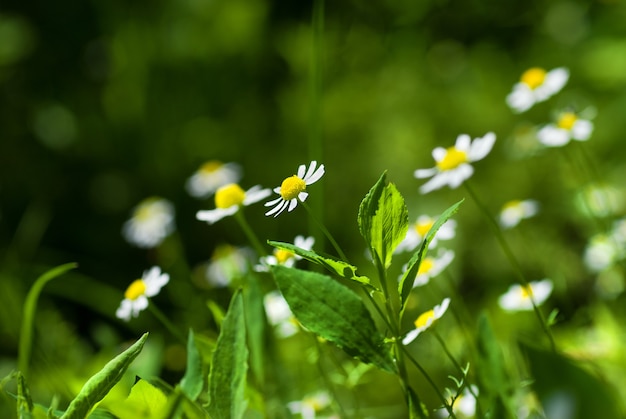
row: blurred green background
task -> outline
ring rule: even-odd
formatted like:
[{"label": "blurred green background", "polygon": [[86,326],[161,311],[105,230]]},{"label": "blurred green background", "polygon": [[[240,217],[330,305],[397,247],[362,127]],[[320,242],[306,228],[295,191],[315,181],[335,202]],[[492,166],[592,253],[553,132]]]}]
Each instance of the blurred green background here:
[{"label": "blurred green background", "polygon": [[[187,195],[183,183],[205,160],[237,161],[244,169],[243,186],[276,187],[301,164],[317,158],[326,165],[326,176],[311,188],[311,203],[353,261],[364,262],[364,244],[358,233],[356,214],[361,199],[384,170],[406,198],[411,219],[422,213],[436,215],[464,196],[463,188],[420,196],[413,170],[432,166],[431,150],[436,146],[451,146],[460,132],[476,137],[493,130],[498,138],[493,152],[477,165],[472,182],[494,214],[508,199],[534,198],[542,203],[542,213],[511,234],[512,243],[530,278],[552,277],[557,288],[550,304],[560,309],[565,332],[594,325],[594,308],[600,301],[614,319],[624,319],[622,269],[603,274],[611,288],[609,301],[597,293],[597,277],[584,267],[581,256],[588,240],[598,230],[575,206],[575,196],[589,179],[572,170],[558,150],[532,150],[534,126],[550,122],[552,112],[566,106],[595,110],[595,132],[584,148],[596,163],[599,179],[617,188],[618,197],[606,220],[625,215],[623,182],[626,148],[621,145],[626,127],[626,4],[622,1],[510,1],[408,0],[326,2],[321,37],[315,38],[312,23],[313,2],[253,0],[109,1],[4,1],[0,2],[0,348],[0,376],[14,368],[22,301],[33,280],[49,267],[77,261],[79,270],[50,284],[42,296],[37,327],[56,330],[54,334],[37,334],[35,362],[81,363],[106,342],[133,337],[155,322],[147,315],[126,324],[114,318],[124,288],[152,264],[159,263],[177,282],[158,300],[176,323],[199,328],[212,328],[205,304],[206,297],[227,303],[227,293],[204,289],[200,295],[186,272],[206,262],[220,243],[245,244],[245,237],[231,218],[209,226],[194,219],[196,210],[214,208],[212,200],[200,201]],[[493,300],[512,283],[510,269],[475,205],[468,200],[458,215],[457,256],[452,268],[469,307],[498,310]],[[155,194],[175,204],[177,233],[158,250],[141,250],[125,242],[120,230],[138,201]],[[571,78],[562,94],[522,115],[514,115],[503,101],[522,72],[531,66],[570,68]],[[274,219],[264,218],[261,204],[246,209],[249,220],[261,238],[288,241],[310,228],[302,208]],[[511,315],[503,315],[494,323],[507,340]]]}]

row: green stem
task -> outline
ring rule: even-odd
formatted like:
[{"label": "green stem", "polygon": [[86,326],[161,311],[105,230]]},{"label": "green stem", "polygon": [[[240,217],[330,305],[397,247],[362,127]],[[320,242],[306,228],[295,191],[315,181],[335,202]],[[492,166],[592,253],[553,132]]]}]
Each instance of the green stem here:
[{"label": "green stem", "polygon": [[239,224],[250,243],[259,255],[259,256],[263,256],[267,254],[267,253],[256,235],[250,226],[245,217],[243,213],[243,208],[241,208],[233,215]]},{"label": "green stem", "polygon": [[173,324],[167,317],[153,302],[149,302],[148,308],[151,312],[165,327],[170,333],[186,347],[187,341],[179,332]]},{"label": "green stem", "polygon": [[445,397],[431,377],[415,358],[412,357],[404,345],[402,347],[406,355],[412,363],[420,372],[428,382],[435,391],[443,405],[448,412],[451,418],[456,419],[456,417],[453,411],[452,407],[448,402]]},{"label": "green stem", "polygon": [[340,257],[344,262],[349,263],[347,258],[345,254],[340,247],[330,232],[326,228],[314,215],[310,207],[304,201],[300,201],[309,214],[311,218],[317,225],[322,231],[337,252]]},{"label": "green stem", "polygon": [[[520,265],[508,244],[496,220],[491,214],[487,207],[480,200],[467,180],[463,184],[465,188],[474,201],[477,206],[485,217],[499,243],[501,248],[512,266],[515,273],[518,278],[520,284],[525,287],[529,287],[529,283],[525,278]],[[552,351],[556,352],[556,345],[551,331],[543,314],[536,304],[531,292],[529,296],[534,312],[538,319],[544,332],[548,337]]]}]

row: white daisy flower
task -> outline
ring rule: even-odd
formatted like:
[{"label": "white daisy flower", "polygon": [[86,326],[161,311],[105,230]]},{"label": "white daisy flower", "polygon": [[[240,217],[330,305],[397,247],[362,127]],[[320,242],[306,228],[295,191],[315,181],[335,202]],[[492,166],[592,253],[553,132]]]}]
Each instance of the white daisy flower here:
[{"label": "white daisy flower", "polygon": [[402,343],[407,346],[410,343],[420,334],[427,329],[432,326],[435,321],[442,317],[445,313],[448,307],[450,302],[450,298],[445,298],[440,305],[435,306],[434,308],[428,311],[423,313],[418,317],[414,323],[416,328],[412,330],[403,338]]},{"label": "white daisy flower", "polygon": [[590,120],[580,119],[575,113],[569,112],[562,112],[556,123],[547,125],[540,129],[537,134],[538,139],[543,145],[551,147],[558,147],[566,145],[571,140],[585,141],[589,139],[593,130],[593,124]]},{"label": "white daisy flower", "polygon": [[[450,265],[454,258],[454,252],[451,250],[440,249],[436,257],[427,256],[422,259],[415,280],[413,284],[413,288],[425,285],[433,278],[440,274],[444,269]],[[405,265],[404,270],[406,270],[407,265]]]},{"label": "white daisy flower", "polygon": [[299,329],[298,324],[288,304],[282,294],[278,291],[272,291],[264,296],[264,304],[265,310],[269,323],[276,328],[276,332],[279,337],[284,338],[291,336],[298,332]]},{"label": "white daisy flower", "polygon": [[255,203],[268,197],[271,193],[270,189],[263,189],[259,184],[245,191],[237,184],[233,183],[220,187],[215,194],[215,202],[216,208],[212,210],[202,210],[197,212],[196,219],[212,224],[227,216],[234,215],[242,206],[246,206]]},{"label": "white daisy flower", "polygon": [[241,169],[239,165],[235,163],[223,163],[216,160],[212,160],[203,164],[187,181],[185,186],[190,195],[196,198],[206,198],[214,194],[218,188],[231,183],[238,183],[241,178]]},{"label": "white daisy flower", "polygon": [[539,207],[539,203],[534,200],[512,200],[505,203],[502,208],[499,215],[499,222],[502,228],[506,229],[515,227],[524,219],[530,218],[537,214]]},{"label": "white daisy flower", "polygon": [[144,272],[142,278],[136,280],[132,282],[125,292],[124,298],[116,312],[116,317],[128,321],[133,317],[137,317],[141,311],[148,307],[148,297],[156,296],[160,292],[161,288],[169,282],[169,275],[166,273],[161,273],[161,270],[157,265],[149,270]]},{"label": "white daisy flower", "polygon": [[300,401],[289,402],[287,406],[292,414],[300,414],[303,419],[315,419],[319,412],[330,406],[331,402],[330,395],[324,391],[320,391],[305,397],[305,398]]},{"label": "white daisy flower", "polygon": [[265,203],[266,207],[274,206],[264,215],[276,217],[286,209],[289,212],[295,209],[299,201],[301,202],[305,201],[309,194],[305,191],[307,186],[317,182],[323,176],[325,172],[323,163],[318,166],[316,161],[312,161],[307,171],[306,165],[300,165],[298,169],[297,174],[287,178],[283,181],[280,187],[274,188],[274,192],[281,196],[274,200]]},{"label": "white daisy flower", "polygon": [[[473,418],[476,414],[476,398],[474,394],[478,394],[478,389],[476,385],[471,385],[471,391],[469,387],[465,387],[463,391],[454,401],[452,405],[453,411],[458,418]],[[443,418],[448,418],[449,414],[448,409],[442,408],[437,411],[437,416]]]},{"label": "white daisy flower", "polygon": [[597,234],[591,238],[585,249],[583,259],[585,266],[592,272],[600,272],[610,267],[620,259],[620,250],[614,237],[611,237],[605,234]]},{"label": "white daisy flower", "polygon": [[233,279],[242,277],[248,271],[248,267],[254,256],[254,252],[250,249],[246,247],[237,247],[227,244],[222,244],[216,247],[206,269],[206,278],[209,284],[215,287],[224,287],[230,285]]},{"label": "white daisy flower", "polygon": [[472,142],[470,136],[465,134],[459,135],[456,140],[455,146],[445,149],[439,146],[433,150],[432,155],[436,162],[436,167],[428,169],[419,169],[414,172],[414,176],[419,179],[432,177],[428,182],[421,186],[420,191],[423,194],[439,189],[446,185],[452,188],[456,188],[466,180],[472,176],[474,170],[470,163],[483,159],[491,150],[495,142],[496,138],[495,134],[490,132],[481,138],[477,138]]},{"label": "white daisy flower", "polygon": [[[258,272],[269,271],[269,266],[280,265],[289,267],[293,267],[296,261],[302,259],[302,258],[291,251],[275,248],[272,255],[264,256],[260,258],[260,263],[253,268]],[[305,238],[303,235],[297,235],[294,240],[294,245],[305,250],[311,251],[315,242],[314,237],[310,236]]]},{"label": "white daisy flower", "polygon": [[136,246],[143,248],[152,248],[157,246],[170,234],[174,231],[174,207],[170,202],[164,199],[156,197],[150,197],[139,203],[133,210],[132,217],[124,223],[122,230],[123,235],[127,241]]},{"label": "white daisy flower", "polygon": [[500,296],[498,302],[501,308],[507,311],[521,311],[532,310],[533,306],[532,301],[537,306],[541,305],[550,295],[553,289],[553,282],[549,279],[543,279],[543,280],[531,282],[526,286],[516,284],[511,286],[506,293]]},{"label": "white daisy flower", "polygon": [[561,67],[552,70],[548,72],[541,68],[530,68],[522,74],[520,81],[513,86],[513,90],[506,98],[506,102],[511,109],[515,112],[520,113],[529,109],[536,103],[544,101],[560,91],[568,81],[569,75],[568,69]]},{"label": "white daisy flower", "polygon": [[[415,251],[419,245],[420,246],[426,235],[430,230],[436,221],[438,217],[431,217],[427,215],[421,215],[417,218],[416,222],[410,225],[406,235],[402,242],[398,245],[394,252],[398,253],[404,251]],[[439,229],[429,244],[430,249],[435,248],[439,240],[449,240],[455,237],[457,222],[449,218]]]}]

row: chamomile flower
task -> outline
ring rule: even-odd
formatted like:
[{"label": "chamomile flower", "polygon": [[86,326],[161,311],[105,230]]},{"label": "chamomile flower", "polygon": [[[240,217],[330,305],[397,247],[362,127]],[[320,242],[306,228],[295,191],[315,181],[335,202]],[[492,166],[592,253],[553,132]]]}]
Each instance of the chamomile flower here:
[{"label": "chamomile flower", "polygon": [[196,198],[205,198],[214,194],[218,188],[228,184],[240,182],[241,176],[241,169],[239,165],[235,163],[223,163],[216,160],[212,160],[203,164],[187,181],[185,185],[190,195]]},{"label": "chamomile flower", "polygon": [[433,323],[444,315],[450,303],[450,298],[445,298],[442,303],[436,306],[432,309],[421,314],[414,322],[415,328],[406,334],[402,341],[403,345],[408,345],[410,343],[421,333],[433,325]]},{"label": "chamomile flower", "polygon": [[549,279],[542,279],[544,280],[530,282],[527,286],[515,284],[510,287],[506,293],[500,296],[498,302],[501,308],[507,311],[525,311],[533,309],[532,301],[538,306],[545,302],[552,292],[553,288],[553,282]]},{"label": "chamomile flower", "polygon": [[[398,253],[404,251],[413,251],[419,246],[420,246],[426,235],[435,223],[438,218],[425,215],[421,215],[417,218],[416,222],[410,225],[406,235],[402,242],[398,245],[394,252]],[[448,219],[439,229],[429,244],[429,248],[434,248],[437,244],[439,240],[449,240],[455,237],[456,230],[456,220]]]},{"label": "chamomile flower", "polygon": [[250,249],[246,247],[241,248],[226,244],[221,244],[215,248],[211,259],[206,268],[206,279],[209,284],[216,287],[224,287],[230,285],[233,279],[242,277],[248,271],[248,267],[254,256],[254,252]]},{"label": "chamomile flower", "polygon": [[318,166],[316,161],[312,161],[307,170],[306,165],[300,165],[296,175],[284,179],[280,187],[274,188],[274,192],[280,195],[280,197],[265,203],[266,207],[274,206],[264,215],[276,217],[286,209],[289,212],[296,208],[297,204],[306,200],[309,194],[305,191],[307,186],[317,182],[323,176],[325,172],[323,163]]},{"label": "chamomile flower", "polygon": [[151,197],[142,201],[133,209],[133,213],[131,218],[125,222],[122,229],[122,233],[127,241],[136,246],[143,248],[152,248],[157,246],[170,234],[174,231],[174,206],[168,201],[158,197]]},{"label": "chamomile flower", "polygon": [[300,414],[303,419],[314,419],[318,417],[318,413],[330,406],[331,402],[330,395],[324,391],[320,391],[307,396],[300,401],[289,402],[287,406],[292,414]]},{"label": "chamomile flower", "polygon": [[[260,258],[260,263],[253,268],[257,271],[268,271],[270,266],[281,265],[289,267],[293,267],[296,261],[302,259],[301,257],[290,251],[282,249],[275,249],[272,255],[264,256]],[[306,237],[299,235],[294,238],[294,244],[295,246],[305,250],[311,250],[315,242],[314,237]]]},{"label": "chamomile flower", "polygon": [[585,141],[589,139],[593,130],[593,123],[588,120],[579,118],[574,112],[562,112],[555,123],[546,125],[537,132],[537,138],[543,145],[551,147],[558,147],[566,145],[571,140]]},{"label": "chamomile flower", "polygon": [[216,208],[212,210],[206,210],[198,211],[196,215],[196,219],[212,224],[220,220],[225,217],[233,215],[243,206],[247,206],[251,204],[255,203],[268,197],[271,193],[271,189],[263,189],[259,184],[245,191],[236,183],[232,183],[221,187],[215,192],[215,202]]},{"label": "chamomile flower", "polygon": [[284,338],[294,335],[299,329],[298,324],[287,302],[283,296],[279,291],[272,291],[264,296],[264,307],[269,323],[276,328],[276,332],[279,337]]},{"label": "chamomile flower", "polygon": [[[452,410],[458,418],[473,418],[476,413],[476,399],[475,394],[478,394],[478,389],[476,385],[471,385],[471,390],[469,387],[465,387],[462,392],[454,401],[452,405]],[[445,418],[449,418],[448,409],[442,408],[437,411],[438,417]]]},{"label": "chamomile flower", "polygon": [[614,265],[620,258],[620,251],[616,238],[606,234],[601,233],[593,236],[587,245],[584,252],[583,259],[585,266],[592,272],[600,272]]},{"label": "chamomile flower", "polygon": [[472,176],[474,169],[470,163],[483,159],[491,150],[495,142],[496,138],[495,134],[490,132],[481,138],[477,138],[472,142],[470,136],[465,134],[459,135],[453,147],[446,148],[438,147],[433,150],[432,155],[437,164],[434,168],[426,169],[419,169],[414,172],[414,176],[419,179],[427,178],[431,178],[428,182],[421,186],[420,191],[422,195],[447,185],[452,188],[456,188],[466,180]]},{"label": "chamomile flower", "polygon": [[[454,258],[454,252],[451,250],[440,249],[436,257],[428,256],[424,257],[421,262],[415,279],[413,284],[413,288],[425,285],[433,278],[440,274],[452,261]],[[406,271],[406,265],[404,269]]]},{"label": "chamomile flower", "polygon": [[133,281],[126,290],[120,306],[116,312],[116,317],[128,321],[133,317],[137,317],[141,311],[148,307],[149,302],[147,298],[155,296],[160,292],[161,288],[169,282],[169,275],[166,273],[162,273],[160,267],[156,266],[143,273],[142,278]]},{"label": "chamomile flower", "polygon": [[527,70],[522,74],[520,81],[513,86],[513,90],[506,98],[506,102],[511,109],[515,112],[520,113],[529,109],[536,103],[544,101],[560,91],[568,81],[569,77],[569,73],[568,69],[561,67],[548,71],[541,68],[534,67]]},{"label": "chamomile flower", "polygon": [[499,215],[499,222],[502,228],[506,229],[515,227],[524,219],[530,218],[537,214],[539,207],[539,203],[534,200],[512,200],[505,203],[502,208]]}]

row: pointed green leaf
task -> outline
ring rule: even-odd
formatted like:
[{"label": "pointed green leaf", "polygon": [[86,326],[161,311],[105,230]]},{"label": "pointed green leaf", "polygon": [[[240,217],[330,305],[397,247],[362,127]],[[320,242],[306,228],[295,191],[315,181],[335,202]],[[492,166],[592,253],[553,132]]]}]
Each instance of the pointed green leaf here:
[{"label": "pointed green leaf", "polygon": [[353,291],[329,277],[315,272],[309,272],[282,266],[272,266],[272,272],[279,288],[295,316],[307,329],[325,339],[333,342],[347,353],[367,363],[371,363],[386,371],[395,373],[396,368],[369,312],[361,300]]},{"label": "pointed green leaf", "polygon": [[18,394],[17,401],[17,412],[18,418],[28,418],[32,417],[33,406],[33,402],[30,395],[29,389],[27,385],[23,374],[18,371],[17,374],[17,390]]},{"label": "pointed green leaf", "polygon": [[430,243],[435,236],[437,232],[445,222],[455,214],[464,200],[461,200],[453,205],[443,212],[430,229],[426,235],[420,247],[413,255],[409,261],[406,270],[402,276],[399,283],[398,288],[401,299],[401,307],[403,308],[413,287],[414,279],[416,278],[421,262],[425,256]]},{"label": "pointed green leaf", "polygon": [[246,328],[242,293],[240,289],[233,296],[228,310],[224,318],[214,354],[209,377],[209,412],[213,418],[228,418],[237,419],[242,417],[245,411],[246,405],[244,394],[246,379],[248,351],[246,340]]},{"label": "pointed green leaf", "polygon": [[183,392],[189,399],[196,400],[202,390],[204,383],[204,374],[202,368],[202,361],[201,356],[195,342],[194,334],[191,328],[188,335],[187,350],[187,361],[185,374],[181,380],[180,385]]},{"label": "pointed green leaf", "polygon": [[64,419],[85,418],[90,411],[111,389],[122,377],[124,373],[132,362],[140,353],[149,334],[145,333],[141,338],[125,351],[110,361],[97,373],[88,380],[74,400],[70,404],[68,408],[62,417]]},{"label": "pointed green leaf", "polygon": [[256,383],[262,388],[265,384],[265,357],[264,355],[266,346],[265,335],[266,322],[263,295],[257,275],[248,272],[246,276],[246,282],[247,286],[243,291],[246,318],[246,327],[250,356],[250,365]]},{"label": "pointed green leaf", "polygon": [[353,280],[366,286],[370,291],[377,290],[374,286],[370,284],[370,279],[364,276],[356,275],[357,267],[345,262],[328,257],[321,256],[313,251],[300,248],[292,244],[274,241],[268,241],[268,244],[277,248],[291,252],[309,261],[320,265],[327,269],[327,270],[347,279]]},{"label": "pointed green leaf", "polygon": [[384,267],[388,267],[391,263],[393,252],[405,237],[408,229],[408,210],[405,204],[404,199],[393,183],[386,183],[386,172],[382,175],[363,200],[359,209],[358,220],[360,232],[365,239],[373,254],[373,258],[383,263]]},{"label": "pointed green leaf", "polygon": [[113,414],[120,419],[161,419],[162,413],[167,403],[167,396],[159,389],[145,380],[139,380],[133,386],[128,397],[124,400],[109,407]]}]

